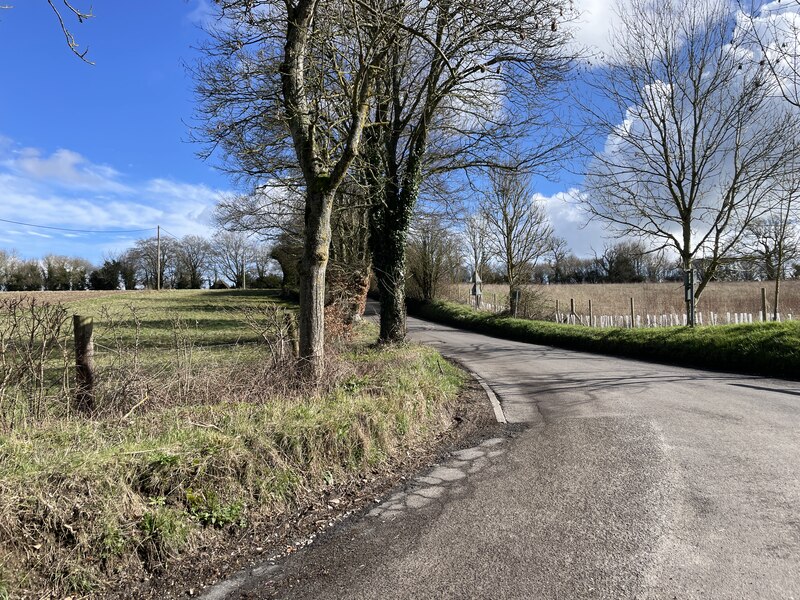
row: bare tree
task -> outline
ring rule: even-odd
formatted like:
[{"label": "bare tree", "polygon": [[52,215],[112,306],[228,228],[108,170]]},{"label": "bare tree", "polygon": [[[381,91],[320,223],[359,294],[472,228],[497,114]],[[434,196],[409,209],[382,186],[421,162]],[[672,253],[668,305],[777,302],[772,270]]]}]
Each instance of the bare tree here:
[{"label": "bare tree", "polygon": [[528,155],[522,160],[542,167],[563,157],[564,136],[543,126],[542,113],[548,104],[554,82],[561,81],[571,62],[566,44],[570,37],[564,23],[571,18],[570,4],[559,0],[493,1],[479,0],[432,0],[424,2],[396,2],[386,16],[405,34],[392,38],[385,66],[377,83],[377,98],[367,139],[367,160],[373,171],[372,184],[374,202],[371,217],[371,237],[373,265],[381,297],[380,339],[386,343],[405,339],[405,252],[407,235],[424,180],[434,173],[488,166],[495,156],[507,161],[506,149],[521,137],[528,136]]},{"label": "bare tree", "polygon": [[234,287],[239,288],[246,286],[245,279],[248,267],[254,260],[256,252],[256,247],[246,234],[238,232],[218,231],[210,241],[211,258],[215,271],[230,282]]},{"label": "bare tree", "polygon": [[278,237],[272,248],[270,255],[274,260],[278,262],[282,272],[282,281],[281,286],[283,295],[288,296],[296,292],[298,285],[298,267],[299,261],[302,251],[302,239],[286,231]]},{"label": "bare tree", "polygon": [[500,263],[509,287],[509,309],[512,314],[516,314],[516,294],[524,283],[529,282],[536,263],[552,249],[553,241],[553,232],[544,206],[535,199],[531,187],[531,175],[522,172],[506,169],[495,169],[490,172],[490,186],[481,203],[481,211],[486,221],[489,245],[496,260]]},{"label": "bare tree", "polygon": [[299,321],[300,355],[307,373],[313,377],[321,376],[324,358],[324,323],[325,279],[331,232],[331,215],[337,191],[357,154],[365,124],[377,66],[381,63],[386,47],[382,0],[299,0],[254,2],[250,0],[219,0],[221,24],[211,32],[213,41],[206,47],[206,59],[197,69],[201,127],[200,136],[210,144],[209,153],[219,147],[225,154],[230,172],[264,186],[269,180],[296,187],[301,182],[304,195],[303,251],[300,262],[300,302]]},{"label": "bare tree", "polygon": [[443,219],[438,215],[429,215],[416,219],[408,237],[408,268],[413,288],[416,288],[417,296],[424,300],[432,300],[437,297],[440,286],[444,283],[453,281],[457,272],[461,271],[461,265],[457,237],[446,225]]},{"label": "bare tree", "polygon": [[[600,100],[591,113],[597,132],[607,140],[601,151],[594,152],[585,181],[587,208],[619,233],[640,238],[656,247],[672,248],[679,256],[684,270],[690,273],[695,256],[704,256],[708,262],[694,294],[698,299],[720,264],[736,245],[749,224],[770,209],[763,201],[789,168],[798,150],[794,140],[800,132],[797,119],[769,94],[764,66],[741,59],[742,40],[725,0],[667,0],[663,2],[633,0],[622,12],[610,66],[594,83]],[[688,322],[693,323],[693,312],[687,303]]]},{"label": "bare tree", "polygon": [[[132,263],[136,269],[136,279],[147,288],[156,289],[161,281],[161,288],[170,288],[174,287],[179,253],[177,240],[170,238],[162,238],[159,242],[155,236],[149,238],[138,240],[132,248],[126,252],[126,256],[119,259],[122,261]],[[126,290],[128,284],[126,280]]]},{"label": "bare tree", "polygon": [[775,281],[782,276],[787,264],[800,256],[798,244],[798,233],[793,222],[783,220],[780,215],[771,215],[751,223],[741,241],[742,254],[741,259],[750,260],[756,264],[755,278]]},{"label": "bare tree", "polygon": [[207,272],[212,258],[212,249],[208,240],[202,236],[194,235],[186,235],[180,241],[177,248],[178,253],[177,262],[176,287],[195,289],[201,288],[207,276]]},{"label": "bare tree", "polygon": [[567,241],[563,238],[553,236],[552,243],[550,252],[551,256],[550,267],[552,274],[552,282],[557,283],[561,283],[565,281],[566,277],[566,264],[571,254]]},{"label": "bare tree", "polygon": [[277,261],[272,256],[272,248],[262,244],[255,244],[253,258],[251,266],[248,272],[248,287],[257,288],[275,287],[273,283],[277,281],[277,274],[275,270]]},{"label": "bare tree", "polygon": [[790,0],[765,3],[758,1],[737,0],[743,18],[741,26],[746,40],[751,43],[751,53],[743,57],[766,68],[769,75],[764,82],[767,86],[778,93],[792,106],[800,109],[800,20],[797,16],[800,12],[800,0]]},{"label": "bare tree", "polygon": [[778,320],[781,280],[786,277],[786,267],[790,262],[800,257],[800,232],[797,225],[798,218],[797,197],[800,192],[800,175],[793,171],[788,178],[776,191],[780,196],[768,215],[749,224],[741,240],[741,246],[745,256],[756,259],[760,264],[764,278],[774,281],[773,298],[773,320]]},{"label": "bare tree", "polygon": [[464,220],[462,238],[468,261],[473,272],[478,274],[482,279],[490,258],[488,246],[488,236],[486,219],[479,210],[468,215]]},{"label": "bare tree", "polygon": [[337,192],[336,206],[332,214],[331,255],[328,289],[329,300],[338,303],[340,313],[345,323],[349,324],[359,320],[363,315],[369,290],[371,275],[371,259],[369,241],[369,218],[370,200],[367,189],[352,176],[347,178]]}]

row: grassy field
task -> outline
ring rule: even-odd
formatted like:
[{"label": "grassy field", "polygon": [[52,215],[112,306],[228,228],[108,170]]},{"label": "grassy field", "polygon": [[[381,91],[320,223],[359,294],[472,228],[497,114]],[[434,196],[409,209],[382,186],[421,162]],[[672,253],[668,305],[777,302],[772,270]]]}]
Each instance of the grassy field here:
[{"label": "grassy field", "polygon": [[[265,292],[176,292],[62,296],[68,312],[95,315],[98,344],[106,348],[100,377],[110,374],[132,389],[129,396],[109,393],[94,416],[86,417],[62,409],[55,396],[40,415],[27,414],[0,427],[0,598],[98,595],[119,577],[141,578],[237,529],[271,520],[335,489],[352,487],[390,468],[452,425],[451,412],[463,381],[461,373],[429,349],[410,345],[378,350],[374,345],[375,329],[363,324],[350,340],[331,343],[325,383],[312,386],[292,377],[291,360],[277,358],[242,314],[274,305],[276,298]],[[119,350],[139,343],[138,366],[123,378],[118,374]]]},{"label": "grassy field", "polygon": [[754,324],[699,327],[669,327],[645,329],[600,328],[512,318],[474,310],[464,305],[442,302],[409,304],[411,311],[421,317],[504,338],[577,350],[631,357],[636,359],[732,372],[782,377],[794,379],[800,378],[800,321],[780,323],[771,322]]},{"label": "grassy field", "polygon": [[[588,302],[592,300],[594,315],[630,314],[630,297],[634,299],[637,314],[682,314],[685,310],[682,281],[660,283],[616,284],[561,284],[526,286],[541,298],[545,315],[552,319],[557,301],[561,312],[569,312],[570,299],[574,299],[577,313],[588,314]],[[755,315],[761,311],[761,287],[767,288],[768,310],[772,310],[772,296],[775,282],[711,282],[703,293],[697,307],[698,311],[720,313],[750,313]],[[781,283],[780,312],[800,317],[800,280],[788,280]],[[498,304],[505,306],[507,302],[508,285],[483,285],[483,301],[490,304],[496,296]],[[452,287],[446,294],[444,298],[464,302],[470,288],[470,284],[461,284]]]},{"label": "grassy field", "polygon": [[[9,349],[0,360],[0,427],[16,424],[25,419],[68,416],[74,409],[70,400],[74,396],[72,314],[93,317],[95,360],[98,369],[97,408],[102,414],[123,414],[140,403],[145,408],[190,400],[213,402],[218,394],[226,395],[225,381],[231,382],[230,373],[264,355],[264,340],[279,333],[286,339],[287,332],[284,323],[277,329],[271,321],[280,316],[282,306],[275,291],[188,290],[184,291],[84,292],[52,292],[30,295],[0,294],[0,347]],[[275,308],[279,312],[269,315],[265,307]],[[236,383],[229,385],[235,394]]]}]

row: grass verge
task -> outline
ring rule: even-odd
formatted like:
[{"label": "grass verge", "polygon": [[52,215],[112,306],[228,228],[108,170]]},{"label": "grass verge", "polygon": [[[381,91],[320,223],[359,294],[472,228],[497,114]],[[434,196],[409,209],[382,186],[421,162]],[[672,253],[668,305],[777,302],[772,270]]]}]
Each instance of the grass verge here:
[{"label": "grass verge", "polygon": [[[122,573],[128,578],[162,569],[170,562],[239,528],[272,519],[276,514],[289,513],[308,499],[333,488],[356,485],[368,474],[380,473],[452,425],[452,413],[464,378],[461,372],[444,361],[431,349],[411,345],[380,349],[373,347],[374,329],[370,329],[336,356],[335,370],[324,387],[291,397],[267,388],[209,402],[156,407],[142,413],[93,419],[61,418],[26,423],[0,434],[0,597],[99,595]],[[260,382],[259,363],[242,363],[236,378]]]},{"label": "grass verge", "polygon": [[555,346],[568,349],[614,355],[690,367],[795,379],[800,379],[800,322],[766,323],[689,328],[677,327],[642,329],[594,328],[518,319],[476,311],[463,305],[438,301],[429,303],[409,302],[409,311],[419,317],[511,340]]}]

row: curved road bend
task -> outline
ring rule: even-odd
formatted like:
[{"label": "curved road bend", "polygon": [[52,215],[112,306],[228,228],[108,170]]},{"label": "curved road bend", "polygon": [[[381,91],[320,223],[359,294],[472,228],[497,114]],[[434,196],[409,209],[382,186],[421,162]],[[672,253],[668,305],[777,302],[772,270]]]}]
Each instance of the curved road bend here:
[{"label": "curved road bend", "polygon": [[481,376],[497,393],[509,423],[509,435],[457,453],[354,522],[277,566],[261,568],[242,585],[214,590],[206,597],[340,599],[517,598],[521,599],[624,598],[800,598],[800,383],[697,371],[511,342],[410,319],[411,338],[435,346]]}]

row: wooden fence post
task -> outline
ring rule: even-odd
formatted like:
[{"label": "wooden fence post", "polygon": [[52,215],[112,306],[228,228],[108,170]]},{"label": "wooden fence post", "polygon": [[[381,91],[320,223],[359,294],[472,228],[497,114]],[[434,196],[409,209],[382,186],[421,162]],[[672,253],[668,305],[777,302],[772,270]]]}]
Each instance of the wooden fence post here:
[{"label": "wooden fence post", "polygon": [[630,299],[630,310],[631,324],[631,328],[635,328],[635,308],[634,299],[632,296]]},{"label": "wooden fence post", "polygon": [[767,322],[767,307],[766,292],[766,288],[762,286],[761,291],[761,312],[762,322]]},{"label": "wooden fence post", "polygon": [[592,300],[590,299],[588,300],[589,320],[589,326],[592,327],[594,326],[593,317],[593,307]]},{"label": "wooden fence post", "polygon": [[289,340],[291,355],[294,358],[299,357],[299,342],[296,321],[294,315],[287,311],[286,310],[284,317],[286,325],[286,329]]},{"label": "wooden fence post", "polygon": [[557,298],[555,301],[555,318],[556,322],[560,322],[559,309],[559,301]]},{"label": "wooden fence post", "polygon": [[94,352],[93,339],[93,318],[74,315],[73,320],[75,347],[76,379],[76,408],[84,412],[92,412],[95,408],[94,386],[95,380]]}]

